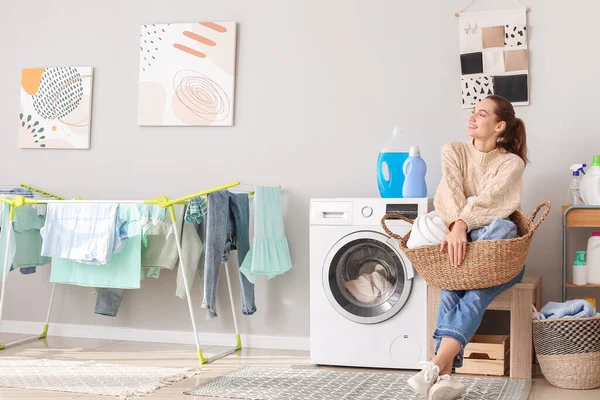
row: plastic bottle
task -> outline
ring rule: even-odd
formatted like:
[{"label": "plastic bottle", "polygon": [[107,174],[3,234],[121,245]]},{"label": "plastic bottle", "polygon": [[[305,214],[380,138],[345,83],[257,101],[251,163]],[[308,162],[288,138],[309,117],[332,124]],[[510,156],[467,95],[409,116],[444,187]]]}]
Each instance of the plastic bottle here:
[{"label": "plastic bottle", "polygon": [[575,261],[573,267],[573,285],[587,285],[587,268],[585,259],[586,253],[585,251],[577,251],[575,254]]},{"label": "plastic bottle", "polygon": [[598,155],[593,157],[593,162],[590,168],[586,171],[586,175],[581,179],[581,192],[582,198],[586,205],[600,205],[600,155]]},{"label": "plastic bottle", "polygon": [[588,239],[587,254],[587,265],[588,263],[587,272],[587,282],[590,284],[600,284],[600,232],[594,232],[592,236]]},{"label": "plastic bottle", "polygon": [[409,157],[405,162],[403,166],[404,180],[402,195],[405,198],[422,198],[427,197],[427,187],[425,178],[427,170],[426,162],[420,157],[420,151],[418,146],[411,146],[409,152]]},{"label": "plastic bottle", "polygon": [[403,168],[404,162],[409,158],[409,152],[406,151],[406,147],[402,140],[403,134],[399,127],[395,127],[390,138],[383,149],[379,154],[377,168],[378,186],[381,197],[386,198],[401,198],[404,181],[404,175]]},{"label": "plastic bottle", "polygon": [[572,179],[570,183],[566,205],[568,206],[579,205],[583,205],[584,203],[581,196],[580,188],[581,184],[581,180],[580,173],[585,175],[584,169],[586,166],[586,164],[575,164],[570,167],[572,171]]}]

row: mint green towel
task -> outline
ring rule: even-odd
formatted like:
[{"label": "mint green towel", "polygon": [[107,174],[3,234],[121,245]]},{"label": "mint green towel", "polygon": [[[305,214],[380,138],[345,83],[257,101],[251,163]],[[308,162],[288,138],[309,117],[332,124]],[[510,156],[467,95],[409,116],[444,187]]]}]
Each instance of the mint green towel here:
[{"label": "mint green towel", "polygon": [[[7,249],[7,242],[9,229],[12,229],[12,225],[10,219],[10,206],[4,203],[0,203],[0,275],[0,282],[3,278],[4,274],[4,265],[5,257]],[[8,270],[13,262],[16,251],[16,243],[15,234],[11,235],[10,250],[8,264]]]},{"label": "mint green towel", "polygon": [[292,268],[288,242],[285,235],[281,203],[281,193],[279,187],[257,187],[254,196],[254,236],[250,250],[246,256],[240,269],[250,282],[254,283],[261,274],[269,279],[286,272]]},{"label": "mint green towel", "polygon": [[123,250],[113,255],[109,264],[101,266],[78,263],[63,259],[53,258],[50,282],[92,287],[130,289],[139,289],[141,277],[141,212],[137,206],[119,206],[119,218],[129,222],[127,228],[129,237]]}]

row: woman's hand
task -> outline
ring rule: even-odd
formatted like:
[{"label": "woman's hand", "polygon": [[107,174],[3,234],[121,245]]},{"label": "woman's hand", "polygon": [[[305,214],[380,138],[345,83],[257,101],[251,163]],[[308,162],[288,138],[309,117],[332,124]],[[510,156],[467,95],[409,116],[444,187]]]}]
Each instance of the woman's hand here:
[{"label": "woman's hand", "polygon": [[441,245],[441,253],[445,250],[447,244],[451,264],[454,266],[460,266],[466,257],[467,239],[467,224],[462,220],[458,220],[452,225],[451,232],[446,235]]}]

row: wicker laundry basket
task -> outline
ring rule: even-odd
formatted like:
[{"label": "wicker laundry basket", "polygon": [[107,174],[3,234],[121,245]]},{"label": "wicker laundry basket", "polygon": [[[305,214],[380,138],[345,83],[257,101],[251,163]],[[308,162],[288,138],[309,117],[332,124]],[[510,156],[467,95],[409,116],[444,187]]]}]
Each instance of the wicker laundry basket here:
[{"label": "wicker laundry basket", "polygon": [[[440,253],[440,245],[432,245],[411,249],[406,246],[411,232],[403,237],[393,233],[386,225],[386,220],[402,220],[411,223],[415,222],[397,213],[386,214],[381,221],[382,228],[391,236],[398,239],[400,247],[417,271],[429,285],[447,290],[463,290],[485,288],[506,283],[518,275],[524,266],[527,258],[533,235],[547,217],[551,208],[550,202],[545,201],[538,205],[531,217],[527,216],[520,211],[513,213],[510,218],[516,225],[519,237],[514,239],[482,241],[471,242],[467,244],[466,256],[462,264],[457,267],[452,266],[447,252]],[[542,209],[546,210],[536,223],[535,218]]]},{"label": "wicker laundry basket", "polygon": [[592,389],[600,387],[600,317],[584,318],[540,319],[536,309],[532,306],[537,319],[533,319],[533,335],[535,350],[542,372],[549,383],[560,388],[573,389]]}]

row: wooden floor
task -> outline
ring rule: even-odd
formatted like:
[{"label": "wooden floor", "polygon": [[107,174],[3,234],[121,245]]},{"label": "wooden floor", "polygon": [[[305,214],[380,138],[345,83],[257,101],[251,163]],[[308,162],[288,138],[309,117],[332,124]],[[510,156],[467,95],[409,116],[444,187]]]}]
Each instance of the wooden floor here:
[{"label": "wooden floor", "polygon": [[[94,360],[99,362],[136,365],[172,367],[187,367],[194,368],[197,364],[195,346],[189,345],[165,344],[103,340],[50,337],[44,341],[38,341],[0,351],[0,356],[18,356],[67,360]],[[201,374],[194,378],[188,379],[159,390],[155,393],[143,398],[154,399],[166,399],[207,400],[213,398],[185,396],[182,392],[201,383],[245,366],[254,365],[275,367],[318,368],[310,365],[308,352],[283,350],[257,349],[247,348],[238,353],[204,366]],[[571,391],[554,388],[542,378],[535,377],[530,400],[596,400],[600,399],[600,389],[591,391]],[[23,400],[32,399],[65,400],[108,399],[104,397],[61,393],[0,388],[0,400]],[[207,356],[220,352],[224,348],[207,346],[202,348]],[[18,335],[0,334],[0,342],[5,342],[23,337]]]}]

